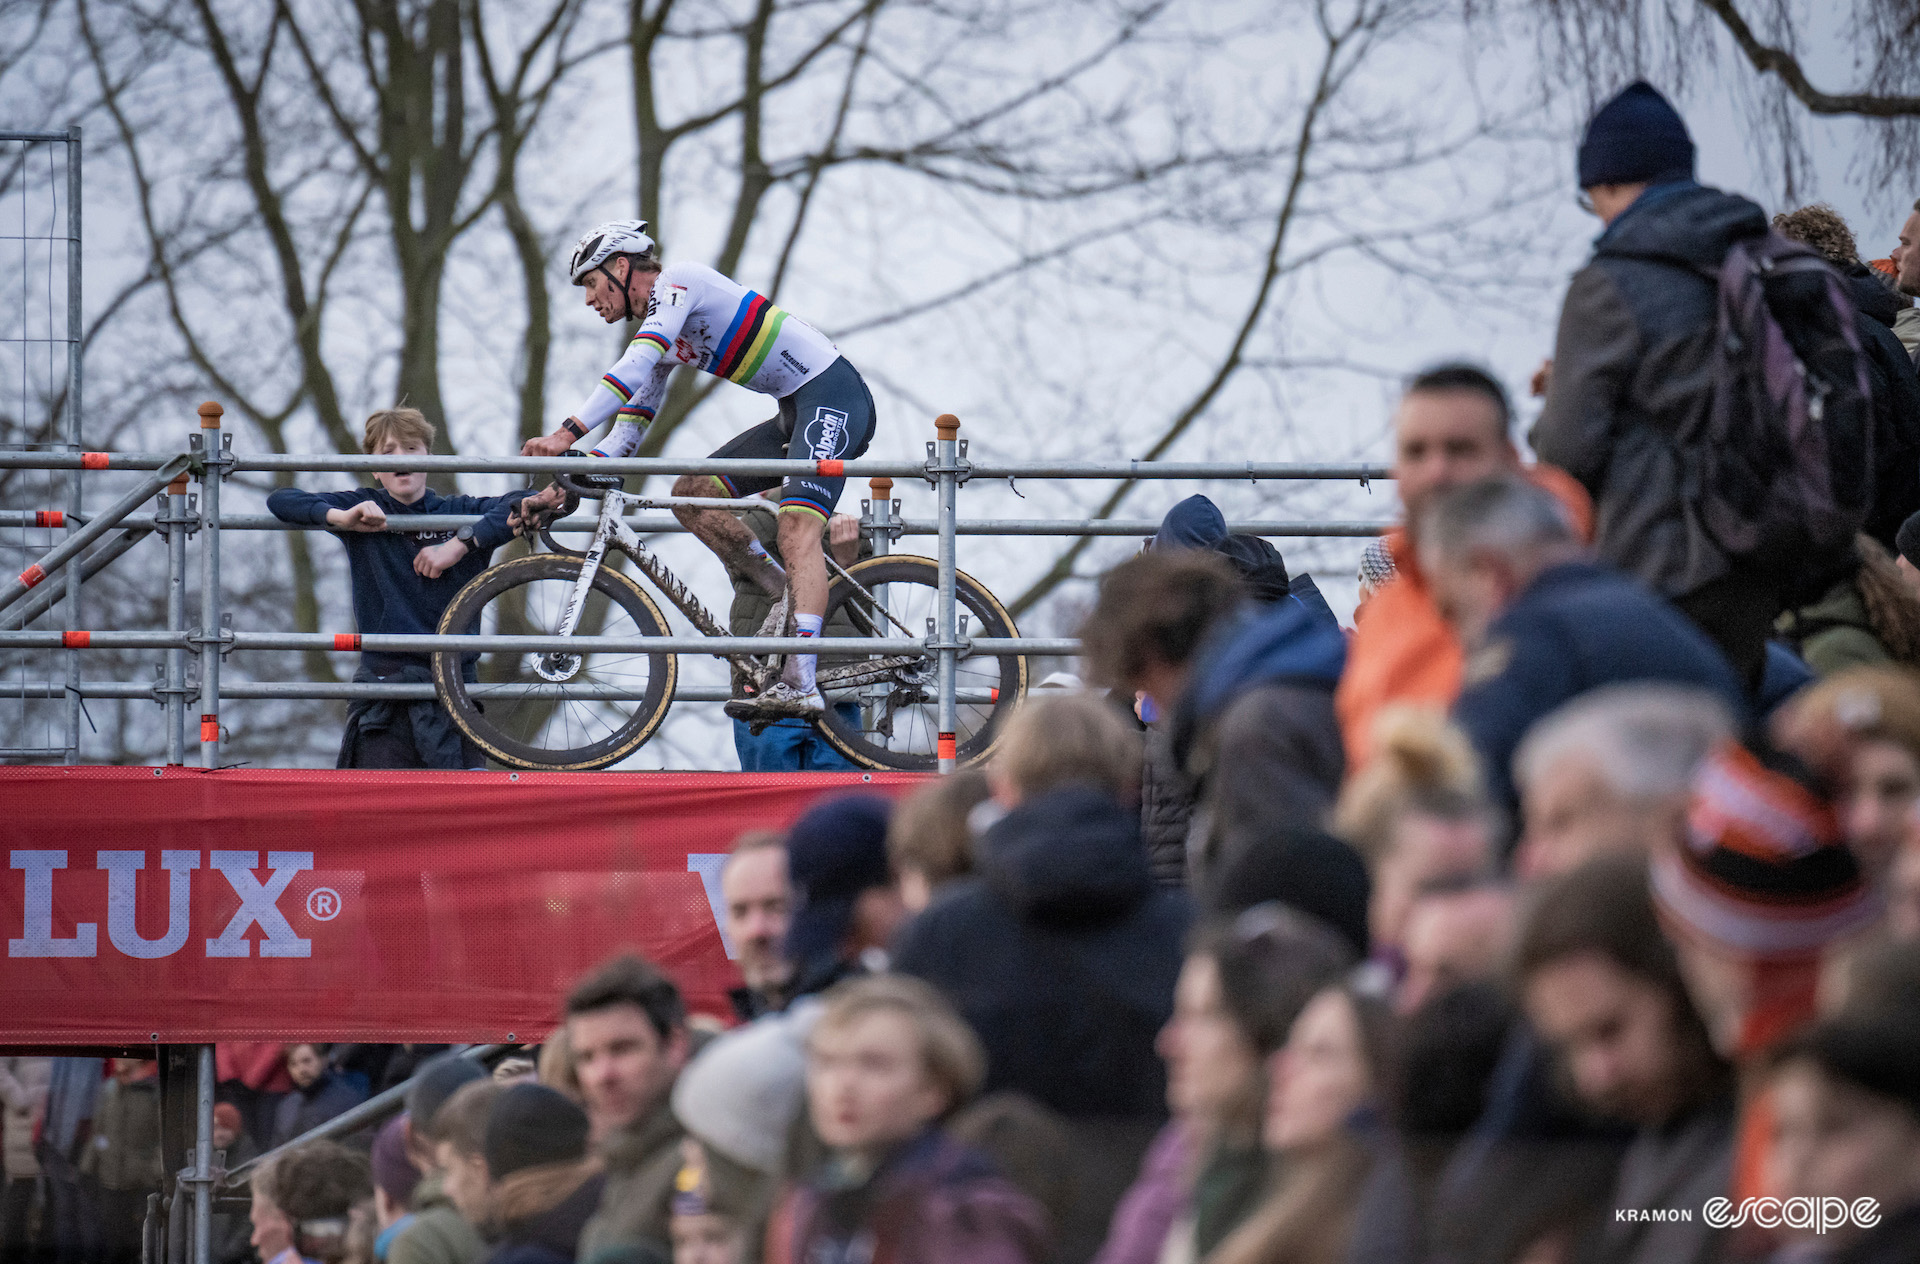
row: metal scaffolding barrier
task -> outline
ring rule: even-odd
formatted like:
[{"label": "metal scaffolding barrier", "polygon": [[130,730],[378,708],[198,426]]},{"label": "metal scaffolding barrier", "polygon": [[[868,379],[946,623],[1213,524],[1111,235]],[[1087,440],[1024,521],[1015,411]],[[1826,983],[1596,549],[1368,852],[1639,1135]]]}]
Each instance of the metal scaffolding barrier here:
[{"label": "metal scaffolding barrier", "polygon": [[[368,472],[394,468],[394,457],[235,453],[218,403],[200,405],[197,426],[184,452],[100,453],[78,448],[0,452],[0,469],[131,472],[145,476],[110,506],[89,516],[71,510],[0,510],[0,527],[58,524],[69,534],[0,587],[0,649],[64,651],[70,666],[65,680],[9,681],[10,696],[70,699],[76,711],[82,698],[153,698],[164,707],[167,763],[185,763],[192,742],[205,769],[219,767],[222,699],[421,699],[434,696],[431,685],[279,681],[221,684],[222,658],[237,650],[487,651],[542,652],[576,650],[705,654],[865,651],[930,654],[938,665],[938,754],[941,771],[952,771],[957,708],[976,700],[956,682],[956,665],[967,653],[1076,654],[1079,642],[1069,638],[967,636],[955,600],[958,535],[1146,536],[1159,526],[1152,519],[961,519],[958,495],[971,480],[1065,479],[1372,480],[1391,476],[1380,466],[1236,462],[1069,462],[974,465],[956,417],[941,416],[923,464],[863,460],[825,463],[791,459],[637,458],[595,460],[593,472],[624,475],[704,473],[767,477],[821,473],[870,479],[871,497],[862,502],[861,531],[880,555],[905,536],[935,536],[938,588],[928,635],[875,638],[820,637],[401,635],[241,631],[222,609],[221,550],[228,531],[326,530],[253,514],[221,514],[223,480],[247,471]],[[166,628],[137,630],[33,629],[26,625],[54,605],[49,578],[63,571],[70,610],[79,585],[152,534],[165,542]],[[488,457],[408,457],[405,468],[440,473],[580,473],[581,462],[564,458]],[[82,678],[78,658],[88,650],[154,649],[165,653],[156,685]],[[1362,537],[1378,534],[1390,524],[1370,521],[1239,521],[1231,530],[1275,537]],[[476,697],[611,697],[599,686],[519,684],[476,686]],[[922,480],[937,493],[937,515],[928,521],[903,518],[892,494],[895,478]],[[474,516],[422,515],[393,520],[389,531],[448,531],[479,520]],[[197,534],[200,551],[198,621],[188,622],[188,541]],[[670,515],[634,514],[625,519],[635,530],[658,534],[685,530]],[[681,686],[675,701],[725,701],[723,687]],[[562,532],[592,532],[596,519],[575,514],[550,528]],[[198,661],[198,681],[189,684],[189,659]],[[188,722],[198,701],[198,735]],[[198,497],[188,496],[188,480],[199,482]]]},{"label": "metal scaffolding barrier", "polygon": [[[84,530],[82,479],[86,467],[78,462],[34,463],[33,458],[77,458],[82,449],[81,128],[77,124],[63,131],[0,130],[0,241],[6,242],[5,259],[19,270],[18,308],[0,331],[0,377],[18,367],[18,392],[0,412],[19,411],[10,424],[0,423],[6,455],[29,460],[9,468],[47,470],[47,508],[32,521],[6,521],[0,536],[0,553],[25,557],[39,551],[29,533],[65,531],[67,546]],[[35,746],[24,711],[7,725],[14,741],[0,756],[79,761],[82,699],[80,654],[68,651],[57,682],[57,719],[45,725],[46,736]],[[16,627],[61,605],[60,621],[68,627],[81,626],[82,569],[72,569],[59,585],[49,585]],[[24,697],[20,691],[0,686],[0,698]],[[10,392],[15,383],[5,380],[0,387]],[[44,349],[45,365],[35,364]]]}]

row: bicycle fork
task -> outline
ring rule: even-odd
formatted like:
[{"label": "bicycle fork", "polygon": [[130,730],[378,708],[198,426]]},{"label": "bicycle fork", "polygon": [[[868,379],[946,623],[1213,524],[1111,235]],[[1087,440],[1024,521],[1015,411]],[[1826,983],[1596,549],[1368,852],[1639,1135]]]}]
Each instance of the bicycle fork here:
[{"label": "bicycle fork", "polygon": [[[604,557],[613,525],[619,521],[616,515],[603,513],[562,612],[559,623],[549,634],[561,637],[571,637],[577,629],[584,610],[587,597]],[[539,656],[535,671],[543,678],[554,681],[570,680],[579,670],[582,660],[581,655],[562,652],[549,652]]]}]

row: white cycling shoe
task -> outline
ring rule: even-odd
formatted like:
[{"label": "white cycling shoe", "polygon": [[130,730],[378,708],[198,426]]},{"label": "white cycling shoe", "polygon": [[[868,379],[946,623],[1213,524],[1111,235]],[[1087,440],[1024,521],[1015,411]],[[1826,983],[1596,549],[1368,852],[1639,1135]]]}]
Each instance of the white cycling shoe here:
[{"label": "white cycling shoe", "polygon": [[725,713],[731,718],[761,725],[783,718],[797,718],[811,721],[818,720],[825,712],[825,702],[818,689],[803,691],[783,680],[777,680],[758,695],[730,699],[724,706]]}]

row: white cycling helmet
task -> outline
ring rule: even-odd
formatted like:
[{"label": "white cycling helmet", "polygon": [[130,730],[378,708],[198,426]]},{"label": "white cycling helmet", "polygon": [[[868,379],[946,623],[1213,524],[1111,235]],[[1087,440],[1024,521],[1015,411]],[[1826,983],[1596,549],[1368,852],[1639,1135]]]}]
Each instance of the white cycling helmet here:
[{"label": "white cycling helmet", "polygon": [[607,222],[595,227],[581,237],[574,248],[569,268],[571,281],[576,285],[583,285],[587,274],[603,266],[608,257],[618,254],[654,255],[657,245],[648,234],[648,223],[637,219],[622,219]]}]

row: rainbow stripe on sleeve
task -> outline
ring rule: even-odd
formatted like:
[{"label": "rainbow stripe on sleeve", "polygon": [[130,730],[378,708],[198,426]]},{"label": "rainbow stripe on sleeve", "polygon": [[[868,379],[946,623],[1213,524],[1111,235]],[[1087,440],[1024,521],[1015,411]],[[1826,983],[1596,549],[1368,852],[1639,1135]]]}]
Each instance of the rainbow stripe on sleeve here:
[{"label": "rainbow stripe on sleeve", "polygon": [[710,373],[744,385],[757,373],[776,341],[787,313],[756,292],[748,291],[737,310],[731,323],[717,343],[719,349],[708,369]]},{"label": "rainbow stripe on sleeve", "polygon": [[623,403],[631,399],[632,391],[613,374],[607,373],[601,380],[601,384],[606,387]]},{"label": "rainbow stripe on sleeve", "polygon": [[632,341],[632,345],[637,346],[644,343],[657,347],[663,357],[669,353],[671,349],[669,341],[661,334],[655,331],[643,329]]},{"label": "rainbow stripe on sleeve", "polygon": [[645,424],[650,424],[655,417],[655,410],[644,405],[629,403],[616,411],[616,420],[639,422]]}]

